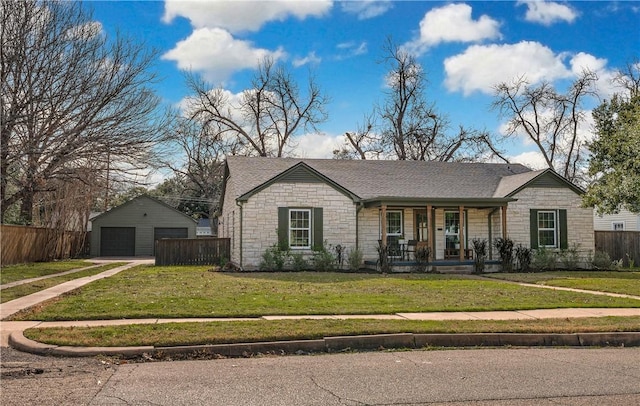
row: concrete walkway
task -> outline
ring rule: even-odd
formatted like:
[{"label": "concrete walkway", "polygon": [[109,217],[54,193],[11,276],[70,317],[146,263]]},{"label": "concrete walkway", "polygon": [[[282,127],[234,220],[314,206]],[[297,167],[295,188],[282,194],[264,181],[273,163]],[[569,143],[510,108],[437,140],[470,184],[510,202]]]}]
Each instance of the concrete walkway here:
[{"label": "concrete walkway", "polygon": [[[0,345],[9,346],[9,337],[13,334],[28,345],[37,346],[35,342],[27,343],[21,333],[27,329],[37,327],[81,327],[188,322],[236,321],[243,320],[329,319],[339,320],[356,319],[415,320],[526,320],[564,318],[604,317],[609,316],[640,316],[640,308],[565,308],[561,309],[543,309],[508,311],[450,312],[434,312],[358,315],[310,315],[264,316],[257,318],[226,318],[134,319],[47,322],[37,321],[0,321]],[[114,275],[125,270],[141,264],[152,264],[154,259],[103,259],[91,259],[101,264],[112,262],[128,262],[127,264],[92,276],[72,280],[53,287],[0,305],[0,320],[8,317],[24,309],[53,298],[91,282]],[[640,300],[638,296],[557,287],[516,282],[510,282],[524,286],[560,290],[564,290],[591,294],[630,298]],[[495,281],[497,279],[481,278]]]},{"label": "concrete walkway", "polygon": [[62,276],[70,274],[84,271],[90,269],[99,267],[105,264],[95,264],[90,266],[79,268],[69,270],[53,274],[37,277],[26,279],[19,280],[0,285],[0,290],[31,283],[46,279]]}]

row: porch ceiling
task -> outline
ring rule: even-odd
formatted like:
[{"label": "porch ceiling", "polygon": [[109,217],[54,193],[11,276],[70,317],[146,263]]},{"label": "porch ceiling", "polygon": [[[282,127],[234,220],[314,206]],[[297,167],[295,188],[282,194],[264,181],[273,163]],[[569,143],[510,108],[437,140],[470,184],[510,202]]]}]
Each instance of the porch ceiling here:
[{"label": "porch ceiling", "polygon": [[493,208],[505,206],[510,202],[516,201],[518,199],[510,198],[423,198],[384,197],[383,197],[374,198],[362,200],[365,208],[370,208],[386,206],[401,207],[425,207],[429,205],[435,208],[442,207],[457,207],[461,206],[479,208]]}]

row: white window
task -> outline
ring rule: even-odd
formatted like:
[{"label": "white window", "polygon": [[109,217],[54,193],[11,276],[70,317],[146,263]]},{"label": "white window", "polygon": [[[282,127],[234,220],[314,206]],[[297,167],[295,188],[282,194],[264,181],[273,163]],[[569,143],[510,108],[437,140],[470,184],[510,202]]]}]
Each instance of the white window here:
[{"label": "white window", "polygon": [[292,249],[309,249],[311,246],[311,209],[289,209],[289,244]]},{"label": "white window", "polygon": [[612,222],[612,230],[615,231],[622,231],[625,229],[624,224],[624,222]]},{"label": "white window", "polygon": [[388,237],[397,237],[403,234],[403,227],[402,210],[387,210],[386,213],[386,222],[385,220],[386,233]]},{"label": "white window", "polygon": [[557,240],[558,233],[556,211],[538,211],[538,245],[541,247],[547,247],[554,248],[558,247]]}]

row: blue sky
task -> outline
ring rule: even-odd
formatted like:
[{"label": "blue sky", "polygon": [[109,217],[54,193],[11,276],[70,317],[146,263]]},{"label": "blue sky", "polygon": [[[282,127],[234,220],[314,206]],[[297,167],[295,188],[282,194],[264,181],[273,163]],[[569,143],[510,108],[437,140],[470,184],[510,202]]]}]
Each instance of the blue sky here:
[{"label": "blue sky", "polygon": [[[332,100],[328,106],[329,120],[320,126],[321,135],[300,134],[296,156],[331,158],[331,151],[342,144],[342,134],[353,129],[383,96],[386,67],[380,62],[387,37],[411,50],[425,69],[429,79],[427,95],[441,113],[447,114],[454,129],[460,125],[499,134],[502,124],[497,112],[490,110],[492,85],[524,74],[533,84],[546,79],[562,90],[584,67],[596,71],[599,77],[598,90],[601,97],[608,98],[615,90],[609,82],[615,70],[640,56],[640,1],[517,2],[497,1],[444,2],[428,1],[177,1],[160,1],[91,1],[87,3],[108,36],[120,32],[159,50],[160,56],[155,67],[160,80],[154,86],[166,104],[177,105],[189,94],[184,82],[183,70],[190,69],[212,83],[236,95],[246,89],[259,59],[267,55],[285,64],[301,85],[305,83],[310,72]],[[508,147],[513,160],[535,167],[541,165],[533,146],[521,139]]]}]

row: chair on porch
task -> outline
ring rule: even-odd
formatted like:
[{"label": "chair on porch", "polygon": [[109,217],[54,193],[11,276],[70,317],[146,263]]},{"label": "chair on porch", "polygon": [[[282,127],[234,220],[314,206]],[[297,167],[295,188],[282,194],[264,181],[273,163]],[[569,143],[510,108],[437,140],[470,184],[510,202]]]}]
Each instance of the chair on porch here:
[{"label": "chair on porch", "polygon": [[408,240],[405,252],[406,256],[406,260],[411,261],[415,259],[416,246],[417,246],[418,241],[416,240]]}]

